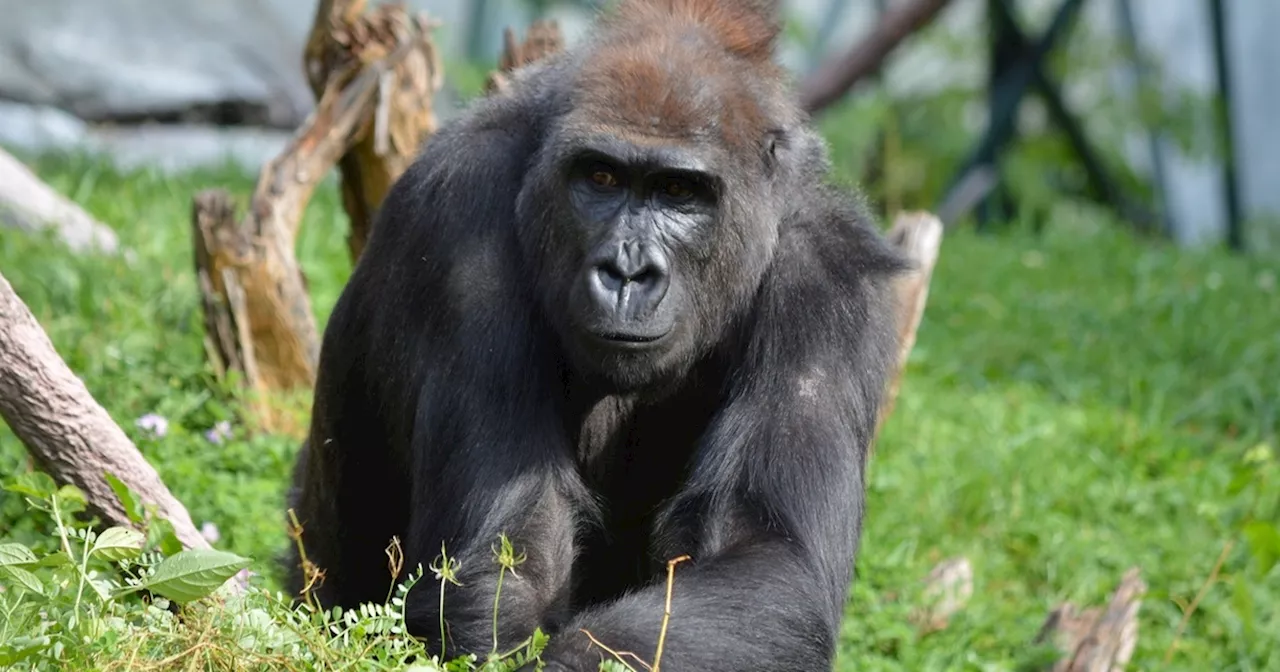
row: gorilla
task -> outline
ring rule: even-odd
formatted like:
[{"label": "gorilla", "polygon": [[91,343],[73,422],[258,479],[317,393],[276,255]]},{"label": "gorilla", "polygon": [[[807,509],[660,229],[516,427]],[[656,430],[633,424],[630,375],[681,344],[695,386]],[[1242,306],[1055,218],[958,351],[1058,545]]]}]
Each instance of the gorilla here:
[{"label": "gorilla", "polygon": [[[444,551],[458,562],[457,585],[448,584],[440,615],[440,585],[428,575],[407,596],[406,617],[411,633],[434,641],[445,619],[447,656],[490,651],[499,571],[493,549],[503,534],[526,560],[501,585],[498,624],[499,650],[515,647],[538,627],[553,636],[542,657],[548,669],[587,672],[607,656],[583,631],[615,650],[652,654],[663,626],[667,560],[690,555],[677,569],[661,667],[674,671],[805,672],[831,668],[862,529],[866,457],[898,345],[891,280],[909,267],[874,227],[860,198],[829,183],[827,150],[797,102],[783,68],[773,61],[780,11],[771,0],[623,0],[602,14],[584,43],[518,71],[510,90],[476,102],[434,134],[390,193],[324,332],[310,426],[290,492],[308,559],[325,571],[315,596],[325,607],[384,601],[391,585],[386,550],[393,535],[402,539],[406,568],[429,567]],[[290,589],[302,588],[295,553]]]}]

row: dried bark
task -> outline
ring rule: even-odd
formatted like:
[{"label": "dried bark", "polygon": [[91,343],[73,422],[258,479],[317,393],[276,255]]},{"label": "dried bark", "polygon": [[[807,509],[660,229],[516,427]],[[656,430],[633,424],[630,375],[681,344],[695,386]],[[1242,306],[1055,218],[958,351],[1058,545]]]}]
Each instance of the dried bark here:
[{"label": "dried bark", "polygon": [[437,54],[428,34],[431,25],[421,16],[411,17],[398,5],[382,6],[362,17],[363,2],[322,1],[305,56],[306,72],[319,100],[315,110],[280,156],[264,165],[244,221],[236,223],[231,197],[220,191],[203,191],[193,199],[195,262],[204,309],[207,350],[217,372],[240,371],[251,388],[264,392],[308,389],[314,384],[319,338],[303,274],[294,254],[296,238],[306,206],[317,185],[336,164],[343,174],[343,201],[352,223],[349,245],[353,260],[361,253],[378,206],[437,122],[431,109],[432,94],[441,85]]},{"label": "dried bark", "polygon": [[1051,612],[1036,639],[1037,643],[1054,642],[1065,654],[1050,669],[1054,672],[1121,672],[1131,659],[1138,637],[1137,615],[1147,588],[1137,568],[1132,568],[1125,574],[1105,609],[1093,608],[1080,611],[1072,603],[1065,603]]},{"label": "dried bark", "polygon": [[28,450],[40,468],[61,484],[73,484],[84,492],[90,508],[111,525],[132,526],[128,516],[103,475],[110,472],[137,493],[143,501],[156,505],[158,515],[170,521],[178,538],[187,548],[209,548],[208,542],[200,535],[184,506],[172,494],[121,429],[62,360],[42,328],[6,279],[0,274],[0,415]]},{"label": "dried bark", "polygon": [[74,252],[98,251],[104,253],[115,253],[119,246],[115,232],[89,215],[76,205],[48,186],[18,160],[0,149],[0,224],[28,231],[34,231],[52,228],[66,245]]},{"label": "dried bark", "polygon": [[560,51],[564,50],[564,38],[557,22],[548,20],[534,21],[522,42],[516,43],[514,32],[510,27],[504,30],[504,48],[499,60],[498,69],[489,74],[484,89],[487,94],[502,93],[509,88],[512,75],[516,70]]},{"label": "dried bark", "polygon": [[[410,15],[401,4],[380,5],[365,13],[365,0],[323,0],[318,10],[304,53],[304,66],[313,92],[321,101],[329,90],[342,87],[357,72],[382,65],[377,87],[377,100],[349,136],[347,149],[337,162],[342,178],[342,201],[350,220],[349,249],[353,262],[361,255],[378,208],[397,178],[409,167],[423,142],[436,130],[438,123],[433,110],[433,97],[444,83],[438,52],[427,35],[434,24],[421,15]],[[416,49],[392,58],[404,45],[415,45]]]},{"label": "dried bark", "polygon": [[894,286],[899,308],[898,322],[901,341],[896,368],[889,385],[886,399],[881,409],[876,433],[894,409],[905,366],[915,342],[916,333],[926,305],[931,277],[939,254],[943,233],[943,225],[937,217],[927,212],[905,212],[898,215],[893,226],[886,234],[888,241],[902,252],[916,267],[899,279]]},{"label": "dried bark", "polygon": [[859,81],[878,70],[886,57],[905,39],[930,23],[948,4],[950,0],[916,0],[886,11],[877,25],[867,37],[847,52],[822,64],[802,82],[800,89],[801,101],[803,108],[813,114],[836,102]]}]

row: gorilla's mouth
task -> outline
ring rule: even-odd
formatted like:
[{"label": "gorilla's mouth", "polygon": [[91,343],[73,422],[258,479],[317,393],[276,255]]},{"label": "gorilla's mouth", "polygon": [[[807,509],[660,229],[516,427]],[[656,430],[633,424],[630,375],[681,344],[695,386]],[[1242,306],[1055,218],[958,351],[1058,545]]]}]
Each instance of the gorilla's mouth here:
[{"label": "gorilla's mouth", "polygon": [[646,344],[655,342],[663,338],[666,334],[651,335],[634,333],[620,332],[606,332],[599,335],[601,339],[612,343],[627,344]]}]

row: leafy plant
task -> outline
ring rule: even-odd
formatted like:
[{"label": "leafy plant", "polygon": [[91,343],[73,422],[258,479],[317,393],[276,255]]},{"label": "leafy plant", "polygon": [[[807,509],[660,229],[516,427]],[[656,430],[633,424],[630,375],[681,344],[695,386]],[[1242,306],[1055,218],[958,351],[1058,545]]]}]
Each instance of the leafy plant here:
[{"label": "leafy plant", "polygon": [[[57,487],[46,474],[31,471],[9,481],[4,488],[25,497],[31,509],[49,516],[56,527],[54,549],[41,557],[22,543],[11,542],[0,546],[0,573],[9,589],[0,598],[0,607],[9,623],[0,639],[0,664],[9,665],[32,658],[48,664],[62,664],[70,648],[107,639],[129,627],[125,598],[135,593],[148,593],[149,608],[139,601],[143,613],[167,600],[182,605],[209,596],[235,574],[249,565],[249,560],[230,553],[206,549],[148,551],[148,535],[128,527],[109,527],[100,533],[77,523],[75,516],[85,510],[85,495],[72,485]],[[137,498],[125,488],[129,509],[136,513]],[[159,547],[168,546],[164,533],[156,540]],[[113,487],[124,487],[115,479]]]},{"label": "leafy plant", "polygon": [[[34,669],[92,669],[121,658],[120,648],[130,642],[133,656],[156,666],[202,651],[212,667],[236,669],[264,663],[289,661],[290,667],[325,668],[334,663],[453,672],[510,672],[532,662],[540,669],[539,655],[548,640],[539,630],[515,649],[501,654],[496,649],[480,663],[471,655],[446,662],[428,655],[423,642],[409,636],[404,612],[405,598],[424,575],[421,567],[397,584],[385,604],[363,604],[356,610],[322,610],[307,602],[296,604],[281,595],[253,589],[249,580],[238,583],[240,590],[219,590],[250,565],[250,560],[222,550],[172,548],[172,528],[161,524],[162,531],[154,534],[127,527],[110,527],[99,533],[76,517],[86,508],[83,494],[72,486],[57,487],[45,473],[28,472],[7,481],[5,489],[24,497],[31,511],[50,517],[57,531],[45,550],[10,541],[0,545],[0,667],[21,663]],[[523,561],[504,536],[494,553],[505,573]],[[155,512],[137,509],[138,497],[117,479],[111,484],[140,522]],[[457,563],[442,554],[444,566],[456,571]]]}]

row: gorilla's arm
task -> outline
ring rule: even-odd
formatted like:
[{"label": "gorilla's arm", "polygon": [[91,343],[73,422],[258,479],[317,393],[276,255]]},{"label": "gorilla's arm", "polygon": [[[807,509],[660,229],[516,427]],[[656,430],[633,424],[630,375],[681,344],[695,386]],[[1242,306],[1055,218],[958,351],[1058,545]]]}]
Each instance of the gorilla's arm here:
[{"label": "gorilla's arm", "polygon": [[[369,242],[326,328],[311,434],[298,495],[308,551],[339,587],[324,602],[383,601],[390,584],[384,550],[395,533],[405,545],[405,572],[436,563],[442,551],[457,562],[457,584],[444,587],[450,654],[488,651],[492,645],[493,600],[499,569],[491,553],[504,533],[529,560],[503,579],[498,647],[510,647],[529,635],[561,600],[572,561],[573,499],[578,491],[563,423],[557,424],[558,376],[528,289],[528,273],[514,241],[515,201],[538,138],[538,103],[515,95],[482,101],[461,120],[440,130],[387,196]],[[440,586],[429,569],[406,601],[410,631],[437,642]]]},{"label": "gorilla's arm", "polygon": [[[416,411],[412,481],[419,484],[410,495],[409,558],[426,566],[442,551],[457,562],[457,584],[445,586],[444,615],[448,625],[450,651],[458,654],[490,650],[499,567],[493,554],[504,534],[526,561],[504,577],[498,615],[499,648],[511,648],[566,606],[579,488],[564,428],[556,409],[558,398],[545,392],[554,387],[533,331],[513,319],[486,332],[464,326],[474,357],[458,358],[434,370],[433,382],[425,386]],[[413,633],[438,638],[439,583],[429,575],[411,594],[406,613]]]},{"label": "gorilla's arm", "polygon": [[[676,568],[671,615],[662,664],[680,670],[788,671],[829,669],[860,534],[864,497],[863,466],[897,339],[885,276],[898,264],[865,229],[835,227],[824,233],[799,231],[786,240],[757,307],[755,325],[729,399],[704,438],[690,482],[668,511],[656,551],[664,560],[688,552],[694,561]],[[666,586],[662,582],[580,615],[553,640],[547,658],[575,671],[593,670],[602,652],[577,630],[584,629],[609,647],[651,657],[659,636]]]},{"label": "gorilla's arm", "polygon": [[[528,129],[533,115],[513,101],[508,114],[497,114],[482,127],[451,130],[423,154],[432,168],[412,182],[415,202],[404,214],[409,237],[396,246],[414,253],[436,246],[428,257],[443,265],[437,278],[417,277],[390,293],[420,297],[417,304],[402,312],[414,320],[401,336],[430,335],[405,367],[419,367],[408,454],[410,483],[405,559],[426,567],[439,562],[441,551],[457,563],[457,583],[443,587],[449,654],[488,651],[493,645],[494,598],[500,568],[493,554],[504,534],[527,562],[504,576],[498,616],[499,648],[511,648],[566,605],[578,500],[581,492],[560,407],[558,360],[528,283],[529,271],[514,236],[515,198],[536,140]],[[412,632],[438,639],[440,582],[429,575],[409,596],[406,614]],[[401,350],[388,341],[386,352]]]}]

